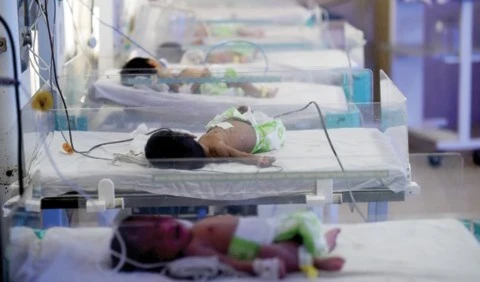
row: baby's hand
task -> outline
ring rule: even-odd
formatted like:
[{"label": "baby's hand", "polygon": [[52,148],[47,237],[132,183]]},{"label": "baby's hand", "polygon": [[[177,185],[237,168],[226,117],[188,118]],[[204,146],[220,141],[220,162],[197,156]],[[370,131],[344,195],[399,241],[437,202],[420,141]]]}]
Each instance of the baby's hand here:
[{"label": "baby's hand", "polygon": [[273,157],[269,156],[261,156],[258,158],[258,162],[257,166],[264,168],[272,166],[272,164],[277,160]]}]

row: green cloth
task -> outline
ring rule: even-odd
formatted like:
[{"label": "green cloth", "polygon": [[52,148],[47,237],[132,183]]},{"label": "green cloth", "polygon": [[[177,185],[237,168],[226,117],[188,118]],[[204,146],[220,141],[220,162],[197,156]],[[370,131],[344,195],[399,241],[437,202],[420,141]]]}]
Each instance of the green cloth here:
[{"label": "green cloth", "polygon": [[239,120],[251,124],[256,134],[256,144],[251,153],[261,153],[268,152],[279,149],[283,146],[286,138],[286,129],[283,123],[280,119],[274,119],[269,117],[262,113],[258,112],[253,113],[249,111],[243,114],[238,111],[236,107],[231,107],[223,113],[217,116],[207,124],[206,129],[208,130],[223,122],[231,120]]}]

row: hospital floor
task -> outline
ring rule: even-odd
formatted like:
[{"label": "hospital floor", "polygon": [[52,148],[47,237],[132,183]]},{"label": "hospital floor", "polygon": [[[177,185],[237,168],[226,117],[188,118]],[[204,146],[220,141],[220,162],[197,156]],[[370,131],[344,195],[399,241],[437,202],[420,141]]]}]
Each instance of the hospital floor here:
[{"label": "hospital floor", "polygon": [[[460,218],[480,220],[475,215],[480,215],[480,168],[473,163],[471,153],[468,152],[460,154],[455,154],[443,159],[442,165],[438,167],[431,167],[425,154],[420,154],[410,159],[412,170],[413,181],[417,182],[421,188],[421,194],[407,196],[405,202],[391,202],[388,206],[388,219],[392,220],[403,219],[412,219],[424,217],[447,217],[461,214]],[[339,218],[341,222],[348,223],[362,222],[362,218],[356,213],[351,212],[348,205],[342,205],[339,209]],[[361,211],[367,216],[367,204],[359,204]],[[463,168],[463,178],[461,173]]]}]

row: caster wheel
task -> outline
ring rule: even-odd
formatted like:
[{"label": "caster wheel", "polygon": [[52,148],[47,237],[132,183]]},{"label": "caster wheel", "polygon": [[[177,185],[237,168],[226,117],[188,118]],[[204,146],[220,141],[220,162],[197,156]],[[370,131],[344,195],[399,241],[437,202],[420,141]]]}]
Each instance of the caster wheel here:
[{"label": "caster wheel", "polygon": [[473,161],[476,166],[480,166],[480,150],[474,150],[473,153]]},{"label": "caster wheel", "polygon": [[438,168],[438,167],[442,166],[443,158],[444,157],[438,156],[428,156],[428,162],[430,166],[434,168]]}]

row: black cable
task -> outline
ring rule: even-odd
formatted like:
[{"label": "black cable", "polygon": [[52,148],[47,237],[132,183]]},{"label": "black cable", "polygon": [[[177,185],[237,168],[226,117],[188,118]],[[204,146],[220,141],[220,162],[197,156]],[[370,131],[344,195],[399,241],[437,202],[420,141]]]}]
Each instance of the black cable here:
[{"label": "black cable", "polygon": [[[115,141],[113,141],[102,143],[95,145],[86,151],[76,152],[82,154],[87,154],[96,149],[104,146],[118,144],[129,142],[133,140],[135,138],[130,138],[121,140]],[[160,128],[151,131],[146,134],[146,135],[150,135],[163,130],[170,130],[167,128]],[[93,157],[91,156],[86,156],[89,157]]]},{"label": "black cable", "polygon": [[274,117],[275,119],[281,117],[289,115],[295,113],[300,112],[308,108],[309,106],[314,105],[316,108],[320,118],[321,123],[328,141],[331,149],[335,156],[340,167],[343,173],[345,170],[341,161],[330,138],[324,118],[321,109],[318,104],[314,101],[311,101],[305,106],[300,109],[281,114]]},{"label": "black cable", "polygon": [[[45,0],[45,7],[43,7],[43,12],[46,18],[46,23],[48,34],[50,44],[52,64],[53,64],[53,73],[54,81],[56,85],[61,100],[63,105],[66,117],[70,143],[68,142],[63,134],[63,131],[59,130],[64,138],[65,142],[69,143],[73,151],[77,152],[74,146],[73,142],[71,126],[70,122],[70,118],[67,105],[60,86],[58,80],[58,76],[56,66],[55,53],[51,30],[49,21],[48,16],[48,0]],[[36,0],[36,1],[38,5],[38,0]],[[42,10],[42,7],[39,8]]]},{"label": "black cable", "polygon": [[[343,173],[345,174],[346,172],[342,163],[336,151],[330,138],[324,118],[321,109],[317,103],[313,101],[311,101],[305,106],[300,109],[292,111],[282,114],[276,116],[273,118],[277,118],[295,113],[300,112],[306,109],[311,105],[313,104],[316,108],[320,118],[321,123],[331,149],[334,154],[339,165]],[[367,221],[366,218],[360,210],[354,197],[352,190],[350,186],[350,183],[348,178],[346,178],[349,194],[351,198],[354,208],[360,216],[364,221]]]},{"label": "black cable", "polygon": [[[87,155],[91,150],[86,152],[78,151],[75,147],[73,141],[72,132],[69,113],[68,111],[68,107],[65,100],[63,93],[59,84],[56,63],[54,46],[48,14],[48,0],[45,0],[45,6],[40,8],[45,15],[46,19],[46,23],[50,45],[51,53],[51,59],[53,67],[53,80],[51,77],[51,81],[54,82],[58,90],[60,99],[61,99],[66,117],[68,133],[69,135],[69,142],[64,134],[62,130],[59,130],[65,142],[70,144],[71,147],[74,152],[82,155],[86,157],[94,159],[107,160],[111,160],[111,159],[104,158]],[[56,3],[54,3],[54,24],[56,20]],[[38,0],[36,0],[38,6],[39,4]],[[124,140],[123,140],[123,142],[129,142]]]},{"label": "black cable", "polygon": [[14,84],[15,92],[16,109],[17,119],[17,128],[18,138],[17,142],[18,148],[18,165],[19,191],[20,197],[22,197],[24,192],[24,188],[23,175],[24,175],[23,168],[23,133],[21,111],[20,99],[19,82],[19,76],[16,59],[16,49],[14,40],[12,32],[10,28],[4,18],[0,14],[0,21],[4,27],[7,33],[10,44],[10,48],[12,53],[12,59],[14,75],[14,80],[17,82]]}]

